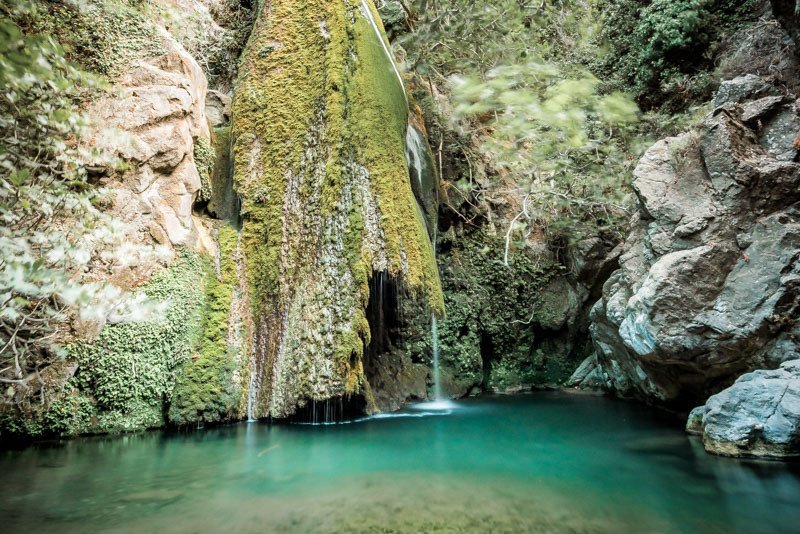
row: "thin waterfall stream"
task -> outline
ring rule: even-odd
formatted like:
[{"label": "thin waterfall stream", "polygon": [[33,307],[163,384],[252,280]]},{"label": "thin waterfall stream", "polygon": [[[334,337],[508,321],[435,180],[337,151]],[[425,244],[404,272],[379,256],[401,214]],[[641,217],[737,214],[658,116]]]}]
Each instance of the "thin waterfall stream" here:
[{"label": "thin waterfall stream", "polygon": [[[417,203],[418,211],[426,224],[430,224],[431,245],[435,264],[437,256],[436,244],[437,236],[437,225],[435,221],[428,221],[423,204],[426,192],[425,179],[426,173],[431,174],[435,177],[435,171],[430,163],[429,148],[424,135],[409,121],[406,136],[406,156],[412,188],[416,190],[415,196]],[[436,405],[446,400],[442,391],[437,316],[432,312],[431,320],[432,373],[433,377],[433,400]],[[438,185],[431,188],[438,196]],[[434,204],[438,205],[438,197]],[[429,403],[424,407],[431,407]]]},{"label": "thin waterfall stream", "polygon": [[431,322],[432,350],[433,360],[434,395],[434,401],[442,401],[443,399],[441,384],[441,378],[439,354],[438,325],[436,315],[432,313]]},{"label": "thin waterfall stream", "polygon": [[370,9],[365,0],[361,1],[362,10],[369,21],[375,33],[377,38],[384,50],[393,68],[407,103],[408,103],[408,97],[403,79],[397,66],[394,57],[389,48],[376,22]]}]

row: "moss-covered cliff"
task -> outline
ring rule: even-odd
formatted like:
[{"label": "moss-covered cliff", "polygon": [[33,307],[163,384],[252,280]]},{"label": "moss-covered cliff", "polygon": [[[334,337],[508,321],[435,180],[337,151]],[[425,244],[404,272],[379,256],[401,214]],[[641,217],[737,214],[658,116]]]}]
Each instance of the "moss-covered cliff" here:
[{"label": "moss-covered cliff", "polygon": [[252,35],[243,56],[233,107],[234,165],[235,184],[242,197],[242,241],[253,320],[252,364],[255,390],[254,416],[286,417],[310,401],[358,395],[369,401],[370,389],[364,376],[362,356],[371,334],[365,311],[370,297],[370,279],[377,273],[386,273],[427,306],[440,313],[443,305],[438,277],[423,218],[415,204],[404,154],[408,109],[405,91],[372,2],[280,0],[262,4]]}]

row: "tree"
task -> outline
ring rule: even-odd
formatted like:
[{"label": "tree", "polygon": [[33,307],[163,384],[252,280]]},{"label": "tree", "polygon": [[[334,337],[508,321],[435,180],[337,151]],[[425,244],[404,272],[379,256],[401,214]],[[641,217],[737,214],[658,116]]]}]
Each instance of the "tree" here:
[{"label": "tree", "polygon": [[[620,224],[627,219],[631,193],[627,186],[633,160],[629,146],[630,127],[638,120],[638,107],[623,93],[605,93],[599,80],[580,64],[587,55],[598,52],[593,40],[598,30],[590,1],[573,0],[549,3],[514,0],[468,0],[430,1],[420,0],[407,10],[416,30],[398,40],[406,48],[408,65],[415,73],[444,88],[449,98],[449,127],[467,137],[492,174],[513,185],[519,208],[506,234],[506,253],[516,230],[528,234],[535,230],[577,237],[585,230],[596,230],[597,226]],[[462,180],[459,185],[465,190],[476,186]]]}]

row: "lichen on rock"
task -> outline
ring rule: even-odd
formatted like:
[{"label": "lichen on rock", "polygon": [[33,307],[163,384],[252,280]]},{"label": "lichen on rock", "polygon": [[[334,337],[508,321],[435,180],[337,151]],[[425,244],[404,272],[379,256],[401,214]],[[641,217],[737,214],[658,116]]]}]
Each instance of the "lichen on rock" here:
[{"label": "lichen on rock", "polygon": [[375,272],[387,272],[431,309],[442,311],[442,295],[424,222],[415,205],[404,154],[408,107],[382,32],[373,28],[371,20],[379,21],[371,2],[282,0],[261,5],[253,33],[244,54],[233,105],[234,173],[236,188],[242,197],[242,240],[254,326],[252,350],[256,361],[257,416],[287,417],[309,401],[364,394],[365,382],[361,358],[371,332],[364,312],[369,298],[369,281]]}]

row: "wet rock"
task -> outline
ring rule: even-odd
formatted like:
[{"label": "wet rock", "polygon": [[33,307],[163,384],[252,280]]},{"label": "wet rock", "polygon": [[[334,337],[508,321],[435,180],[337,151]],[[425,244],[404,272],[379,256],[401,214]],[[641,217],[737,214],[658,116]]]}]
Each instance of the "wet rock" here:
[{"label": "wet rock", "polygon": [[705,406],[701,406],[693,409],[689,414],[687,419],[686,428],[686,432],[690,434],[698,435],[702,434],[702,427],[703,417],[705,410]]},{"label": "wet rock", "polygon": [[700,132],[662,140],[649,149],[634,171],[634,186],[640,201],[640,210],[631,221],[631,232],[622,248],[618,269],[610,276],[591,315],[595,358],[608,388],[623,396],[635,396],[662,403],[696,404],[728,385],[741,373],[760,368],[775,368],[799,350],[793,332],[800,304],[800,166],[794,162],[796,151],[792,142],[800,129],[795,101],[752,74],[723,83],[714,102],[718,109],[707,117]]},{"label": "wet rock", "polygon": [[[687,428],[701,429],[705,449],[712,453],[729,456],[750,456],[776,458],[800,456],[800,359],[784,362],[777,370],[758,370],[741,376],[732,386],[709,398],[705,405],[692,412]],[[702,416],[699,426],[696,420]]]},{"label": "wet rock", "polygon": [[413,363],[407,353],[393,349],[380,355],[380,362],[368,357],[365,363],[365,370],[371,390],[368,412],[373,413],[394,411],[400,409],[407,401],[419,401],[427,398],[427,383],[428,369],[425,365]]}]

